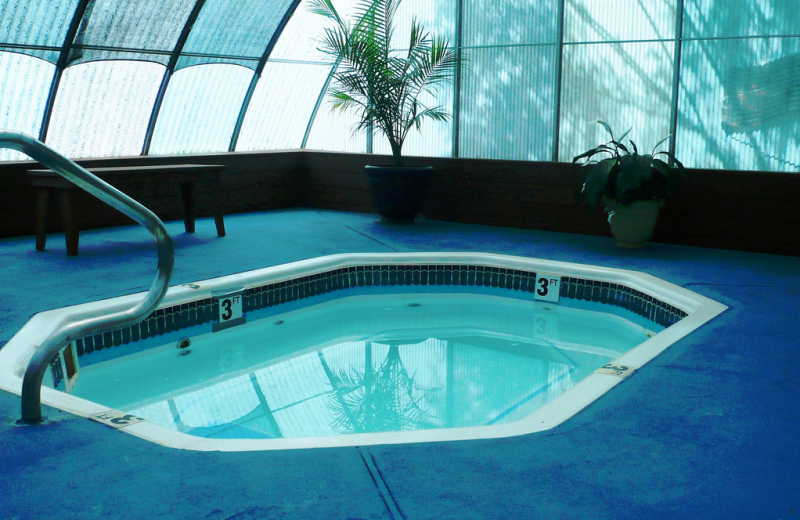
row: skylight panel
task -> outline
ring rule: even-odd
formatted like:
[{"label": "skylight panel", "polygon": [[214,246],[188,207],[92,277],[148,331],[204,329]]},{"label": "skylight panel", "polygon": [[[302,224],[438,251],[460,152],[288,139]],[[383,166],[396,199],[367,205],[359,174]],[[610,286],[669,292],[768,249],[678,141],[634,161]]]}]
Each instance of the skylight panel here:
[{"label": "skylight panel", "polygon": [[253,76],[252,70],[237,65],[221,64],[208,64],[180,70],[172,76],[156,125],[149,153],[153,155],[166,154],[221,152],[228,152],[232,134],[246,93]]},{"label": "skylight panel", "polygon": [[147,62],[125,61],[101,61],[82,64],[67,68],[62,77],[49,128],[47,143],[61,153],[69,157],[101,157],[134,156],[140,154],[153,105],[165,70],[163,66]]},{"label": "skylight panel", "polygon": [[[207,0],[194,25],[182,53],[177,69],[199,64],[224,61],[231,63],[236,63],[255,69],[274,33],[291,4],[291,0],[277,0],[266,2],[262,0],[242,0],[235,2],[228,0]],[[209,59],[206,55],[217,56]],[[238,58],[251,58],[244,61]]]},{"label": "skylight panel", "polygon": [[[0,52],[0,129],[18,131],[34,137],[38,137],[47,98],[55,69],[54,65],[38,58],[16,53]],[[27,155],[7,149],[0,149],[0,161],[21,160],[29,160]]]},{"label": "skylight panel", "polygon": [[[70,53],[69,63],[118,58],[127,59],[141,59],[159,62],[166,65],[195,3],[195,0],[161,0],[157,1],[97,0],[90,3],[85,12]],[[135,52],[135,50],[162,51],[158,53]],[[107,48],[117,48],[125,52],[115,51]]]},{"label": "skylight panel", "polygon": [[[3,0],[0,4],[0,48],[5,44],[12,44],[5,49],[33,55],[55,63],[59,56],[58,52],[62,46],[79,0]],[[43,49],[25,48],[25,46],[33,46],[52,47],[52,50]]]},{"label": "skylight panel", "polygon": [[271,150],[284,149],[299,149],[315,104],[330,72],[331,64],[315,64],[268,62],[256,87],[246,114],[236,147],[237,151]]}]

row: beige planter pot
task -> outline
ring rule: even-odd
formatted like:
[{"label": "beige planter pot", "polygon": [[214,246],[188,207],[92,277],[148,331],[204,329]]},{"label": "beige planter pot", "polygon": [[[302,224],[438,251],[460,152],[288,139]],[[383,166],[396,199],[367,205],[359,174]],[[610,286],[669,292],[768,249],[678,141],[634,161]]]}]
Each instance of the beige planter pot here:
[{"label": "beige planter pot", "polygon": [[652,236],[663,201],[643,201],[635,202],[628,206],[618,205],[615,200],[604,199],[609,222],[618,247],[625,248],[642,248],[648,239]]}]

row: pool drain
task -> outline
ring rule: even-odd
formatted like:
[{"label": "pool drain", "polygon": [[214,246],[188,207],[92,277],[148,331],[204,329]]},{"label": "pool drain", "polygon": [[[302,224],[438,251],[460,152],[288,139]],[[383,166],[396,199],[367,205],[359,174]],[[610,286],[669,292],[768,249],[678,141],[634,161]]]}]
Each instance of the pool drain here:
[{"label": "pool drain", "polygon": [[178,340],[177,345],[176,345],[178,349],[184,349],[190,346],[192,341],[188,338],[185,337]]},{"label": "pool drain", "polygon": [[422,305],[419,303],[410,303],[406,306],[411,307],[419,307]]}]

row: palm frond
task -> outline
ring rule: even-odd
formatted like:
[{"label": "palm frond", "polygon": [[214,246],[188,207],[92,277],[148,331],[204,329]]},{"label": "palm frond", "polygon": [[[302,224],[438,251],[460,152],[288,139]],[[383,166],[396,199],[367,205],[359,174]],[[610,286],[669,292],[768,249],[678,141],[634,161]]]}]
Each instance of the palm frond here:
[{"label": "palm frond", "polygon": [[330,19],[337,23],[337,25],[344,26],[344,24],[333,4],[331,0],[310,0],[307,10],[311,12],[325,17]]},{"label": "palm frond", "polygon": [[334,98],[334,109],[353,109],[360,118],[355,130],[362,130],[373,125],[385,134],[392,144],[395,159],[398,163],[402,144],[410,128],[419,128],[422,120],[445,121],[448,116],[441,107],[428,108],[421,105],[420,96],[429,94],[435,97],[443,83],[452,79],[454,70],[461,61],[445,39],[432,37],[416,19],[412,20],[408,51],[401,52],[391,49],[395,25],[395,17],[402,0],[361,0],[355,5],[352,25],[345,25],[329,0],[311,0],[311,11],[330,19],[333,24],[325,29],[320,40],[320,50],[338,59],[341,65],[335,76],[330,92]]}]

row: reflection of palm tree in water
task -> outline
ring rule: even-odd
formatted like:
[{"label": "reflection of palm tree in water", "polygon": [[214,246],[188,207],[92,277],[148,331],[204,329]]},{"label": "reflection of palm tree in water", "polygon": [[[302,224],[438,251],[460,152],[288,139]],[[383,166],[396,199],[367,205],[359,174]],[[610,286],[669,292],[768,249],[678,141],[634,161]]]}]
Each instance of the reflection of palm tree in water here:
[{"label": "reflection of palm tree in water", "polygon": [[403,364],[397,344],[390,344],[386,358],[377,370],[373,369],[371,357],[371,344],[367,342],[365,350],[365,363],[363,371],[353,366],[349,371],[341,370],[338,374],[334,374],[325,366],[335,391],[330,395],[329,406],[335,415],[332,427],[340,433],[361,433],[425,429],[432,427],[427,411],[422,408],[420,401],[426,394],[415,384],[413,376],[409,375]]}]

